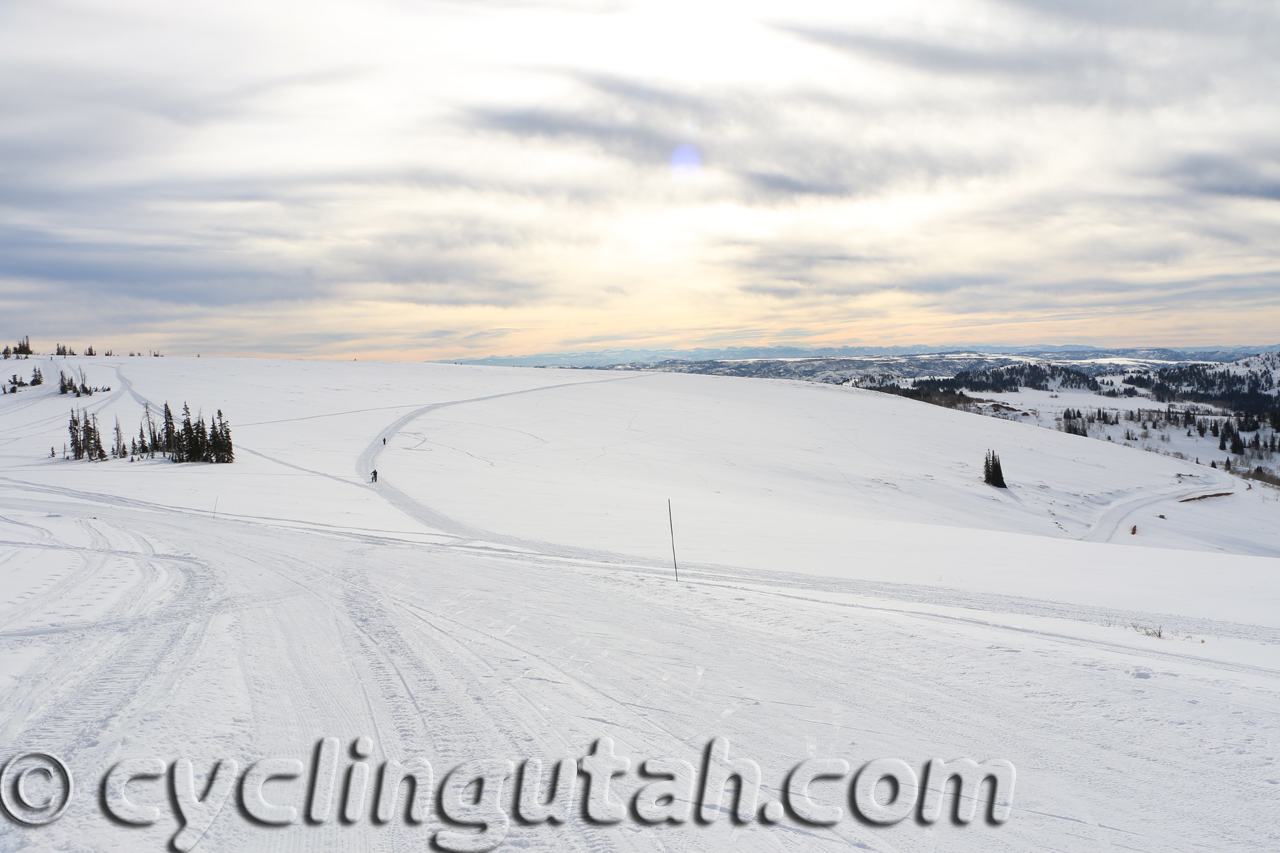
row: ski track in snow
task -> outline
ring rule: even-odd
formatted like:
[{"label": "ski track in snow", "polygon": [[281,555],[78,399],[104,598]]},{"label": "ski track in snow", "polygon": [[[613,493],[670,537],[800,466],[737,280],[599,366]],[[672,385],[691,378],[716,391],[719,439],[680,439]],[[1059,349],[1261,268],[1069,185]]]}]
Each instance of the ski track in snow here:
[{"label": "ski track in snow", "polygon": [[[1280,627],[917,584],[820,576],[690,561],[675,584],[663,560],[485,530],[422,501],[395,474],[365,483],[387,443],[412,423],[447,408],[633,380],[544,385],[430,403],[395,417],[354,457],[354,480],[291,461],[242,439],[238,451],[379,500],[425,528],[418,534],[246,513],[205,511],[42,480],[37,471],[0,477],[0,568],[11,581],[0,608],[0,661],[14,661],[0,699],[5,754],[44,748],[66,757],[86,791],[121,757],[191,757],[200,768],[219,758],[299,757],[307,761],[319,736],[372,736],[376,758],[426,754],[440,777],[466,759],[580,756],[597,736],[610,735],[634,763],[653,755],[697,761],[704,743],[720,734],[763,766],[765,794],[776,798],[787,769],[806,757],[903,758],[916,766],[930,757],[1008,758],[1020,770],[1014,817],[1003,828],[903,825],[881,830],[847,819],[836,826],[689,826],[513,826],[501,849],[604,851],[701,850],[1262,850],[1280,843],[1271,807],[1280,781],[1280,667],[1274,654],[1245,658],[1098,624],[1161,624],[1168,631],[1255,645],[1280,646]],[[422,827],[327,824],[266,831],[227,808],[197,850],[420,850],[439,822]],[[85,791],[54,826],[28,829],[0,822],[3,849],[163,850],[176,828],[162,796],[137,786],[136,800],[161,806],[161,822],[139,830],[111,825]],[[1234,483],[1217,474],[1206,487],[1168,486],[1099,507],[1085,540],[1122,542],[1135,514]],[[156,408],[117,368],[117,387],[92,410],[104,412],[124,399]],[[34,435],[66,415],[48,415],[20,425]],[[319,414],[261,422],[308,424]],[[382,405],[337,414],[399,409]]]}]

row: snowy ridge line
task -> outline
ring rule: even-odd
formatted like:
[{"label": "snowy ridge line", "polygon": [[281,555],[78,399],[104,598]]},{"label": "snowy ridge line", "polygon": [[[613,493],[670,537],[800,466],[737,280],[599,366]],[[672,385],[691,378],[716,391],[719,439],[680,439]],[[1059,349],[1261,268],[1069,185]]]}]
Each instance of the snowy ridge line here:
[{"label": "snowy ridge line", "polygon": [[[220,520],[256,523],[264,527],[310,532],[319,535],[327,535],[375,544],[423,545],[440,544],[407,537],[440,537],[448,539],[457,538],[445,533],[385,530],[365,528],[346,528],[319,522],[309,522],[296,519],[238,513],[219,510],[217,516]],[[122,507],[149,510],[156,513],[195,518],[207,518],[213,515],[213,509],[174,507],[156,503],[60,487],[48,486],[0,476],[0,482],[10,483],[27,491],[43,492],[61,497],[97,504],[106,509]],[[22,507],[28,509],[37,507],[72,517],[74,513],[67,504],[24,501]],[[39,547],[31,543],[18,543],[25,547]],[[360,485],[343,480],[342,482],[355,486]],[[56,546],[73,549],[79,546]],[[374,535],[366,530],[385,535]]]},{"label": "snowy ridge line", "polygon": [[5,546],[21,549],[27,548],[69,552],[80,552],[135,559],[182,560],[198,564],[203,564],[197,558],[180,554],[164,554],[146,553],[139,551],[128,551],[107,548],[99,549],[86,545],[78,545],[44,542],[32,542],[9,540],[0,540],[0,547]]},{"label": "snowy ridge line", "polygon": [[[690,564],[690,576],[701,575],[705,582],[719,584],[753,580],[771,587],[857,595],[891,601],[900,601],[984,611],[1068,619],[1096,624],[1104,620],[1126,625],[1133,623],[1159,624],[1172,633],[1245,639],[1280,644],[1280,628],[1222,621],[1171,614],[1125,610],[992,593],[973,593],[958,589],[851,579],[827,579],[808,575],[761,571],[744,568],[733,570],[739,574],[724,574],[724,566],[713,569]],[[755,590],[749,586],[737,588]]]},{"label": "snowy ridge line", "polygon": [[[348,528],[316,522],[270,516],[250,515],[219,510],[218,519],[375,544],[438,549],[454,549],[485,555],[543,558],[550,562],[627,564],[637,568],[652,568],[660,572],[665,564],[660,559],[648,563],[641,557],[584,549],[565,549],[574,553],[557,554],[540,550],[555,547],[548,543],[519,539],[470,528],[472,535],[461,535],[440,530],[414,531],[379,530],[375,528]],[[213,516],[213,509],[173,507],[155,503],[60,487],[42,485],[0,476],[0,482],[7,482],[23,488],[101,505],[104,510],[125,507],[181,517],[206,518]],[[51,550],[99,552],[86,546],[0,540],[0,545],[6,544],[18,547],[42,547]],[[37,508],[71,517],[76,515],[69,504],[23,501],[22,508]],[[176,554],[152,555],[159,558],[197,560],[191,556]],[[120,557],[140,556],[133,552],[112,551]],[[336,479],[349,485],[361,486],[348,480]],[[438,515],[450,525],[458,524]],[[47,531],[40,531],[43,538],[49,538]],[[513,544],[500,545],[498,540]]]},{"label": "snowy ridge line", "polygon": [[170,507],[162,504],[106,494],[30,482],[10,477],[0,476],[0,484],[10,484],[24,493],[38,492],[85,501],[111,507],[126,507],[133,509],[172,513],[189,514],[201,511]]},{"label": "snowy ridge line", "polygon": [[[987,619],[942,613],[911,610],[853,602],[837,601],[748,586],[746,587],[723,584],[722,588],[751,592],[812,603],[876,611],[938,621],[955,622],[1048,638],[1083,647],[1103,648],[1129,655],[1136,653],[1133,646],[1085,638],[1056,632],[1005,624]],[[1174,662],[1200,665],[1210,668],[1275,677],[1280,677],[1280,670],[1177,653],[1143,648],[1141,653]],[[1252,636],[1247,638],[1253,640],[1258,637]],[[1061,614],[1054,618],[1064,618]]]}]

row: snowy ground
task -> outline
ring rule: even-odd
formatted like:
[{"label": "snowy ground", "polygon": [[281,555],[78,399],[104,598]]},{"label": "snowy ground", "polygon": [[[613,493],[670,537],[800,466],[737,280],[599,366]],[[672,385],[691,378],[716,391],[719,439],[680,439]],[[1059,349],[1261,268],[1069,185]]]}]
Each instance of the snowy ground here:
[{"label": "snowy ground", "polygon": [[[779,822],[597,825],[575,814],[565,826],[512,824],[498,849],[573,850],[1280,850],[1280,546],[1277,492],[1177,458],[850,388],[705,376],[391,364],[152,358],[39,360],[48,383],[0,401],[0,760],[35,750],[62,756],[76,779],[75,795],[60,821],[30,829],[0,819],[0,850],[164,850],[179,828],[162,779],[129,782],[129,801],[160,809],[152,826],[126,827],[103,814],[103,774],[124,758],[191,759],[200,775],[220,759],[300,758],[305,776],[267,783],[270,798],[306,811],[314,746],[325,735],[350,741],[372,738],[371,762],[425,756],[440,777],[471,759],[582,758],[600,736],[633,761],[614,785],[622,800],[651,780],[636,775],[642,757],[699,760],[714,736],[762,766],[764,799],[780,799],[787,773],[804,759],[903,759],[920,774],[929,758],[1007,759],[1018,769],[1013,814],[1005,824],[904,821],[885,828],[846,818],[827,828],[786,816]],[[72,401],[135,435],[144,401],[229,417],[239,456],[232,466],[61,460]],[[359,820],[264,827],[231,803],[218,814],[195,850],[420,850],[444,827],[436,804],[423,824],[371,821],[372,798]],[[74,401],[57,393],[57,370],[78,366],[113,391]],[[1000,452],[1009,491],[980,484],[985,450]],[[847,784],[825,779],[812,787],[814,801],[848,808]],[[681,581],[673,580],[667,499],[671,501]]]}]

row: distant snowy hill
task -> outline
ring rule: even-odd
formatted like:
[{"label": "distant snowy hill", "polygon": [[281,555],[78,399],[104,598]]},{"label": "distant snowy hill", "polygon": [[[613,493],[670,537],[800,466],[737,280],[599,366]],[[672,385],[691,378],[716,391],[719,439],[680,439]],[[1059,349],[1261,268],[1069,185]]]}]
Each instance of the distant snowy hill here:
[{"label": "distant snowy hill", "polygon": [[1260,414],[1277,409],[1280,390],[1277,380],[1280,375],[1280,356],[1274,353],[1266,353],[1222,365],[1188,365],[1164,368],[1152,371],[1150,380],[1139,384],[1151,389],[1152,395],[1161,402],[1184,401],[1208,403],[1232,410]]},{"label": "distant snowy hill", "polygon": [[904,379],[953,377],[962,372],[990,371],[1021,364],[1066,369],[1094,376],[1133,370],[1162,370],[1200,364],[1210,365],[1240,359],[1240,351],[1197,351],[1158,349],[1104,350],[1074,349],[1059,351],[1039,348],[1018,352],[1000,352],[973,350],[919,353],[892,353],[789,358],[767,357],[709,358],[676,358],[606,362],[584,366],[614,370],[642,370],[765,378],[781,378],[837,384],[889,383]]}]

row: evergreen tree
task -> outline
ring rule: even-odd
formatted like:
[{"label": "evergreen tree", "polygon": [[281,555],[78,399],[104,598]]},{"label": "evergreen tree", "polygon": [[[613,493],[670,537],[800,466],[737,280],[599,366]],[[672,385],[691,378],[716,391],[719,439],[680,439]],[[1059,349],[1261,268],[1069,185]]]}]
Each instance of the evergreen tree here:
[{"label": "evergreen tree", "polygon": [[217,444],[215,453],[212,461],[219,463],[230,463],[234,461],[234,452],[229,425],[225,420],[222,413],[219,409],[211,433],[216,436]]},{"label": "evergreen tree", "polygon": [[43,382],[43,376],[39,368],[36,366],[33,370],[32,378],[30,384],[32,386],[40,386]]},{"label": "evergreen tree", "polygon": [[174,454],[177,435],[173,414],[167,402],[164,404],[163,421],[163,439],[162,452],[170,455]]},{"label": "evergreen tree", "polygon": [[92,419],[82,409],[81,416],[81,444],[85,457],[92,461],[96,459],[95,450],[95,425]]},{"label": "evergreen tree", "polygon": [[1003,475],[1000,459],[995,452],[989,450],[984,461],[984,483],[999,488],[1007,488]]},{"label": "evergreen tree", "polygon": [[159,428],[148,406],[146,413],[148,434],[148,450],[151,458],[155,459],[155,454],[161,450],[161,442]]},{"label": "evergreen tree", "polygon": [[201,413],[197,418],[193,432],[193,439],[190,454],[190,461],[211,462],[207,430]]},{"label": "evergreen tree", "polygon": [[82,459],[84,454],[82,442],[82,432],[78,415],[75,409],[72,408],[70,417],[69,428],[69,432],[73,457],[76,461]]},{"label": "evergreen tree", "polygon": [[124,443],[123,434],[117,415],[114,431],[115,435],[115,440],[112,451],[112,456],[116,458],[123,458],[127,455],[127,450]]},{"label": "evergreen tree", "polygon": [[108,459],[107,454],[102,445],[100,431],[97,426],[96,415],[92,417],[92,442],[90,449],[94,459],[98,461]]},{"label": "evergreen tree", "polygon": [[101,438],[97,425],[96,416],[91,416],[83,410],[78,412],[73,408],[71,414],[69,429],[73,458],[78,460],[85,458],[96,461],[108,457],[101,443]]},{"label": "evergreen tree", "polygon": [[194,449],[194,428],[190,416],[188,403],[184,402],[183,413],[183,421],[180,429],[177,434],[177,442],[179,446],[175,453],[174,461],[179,462],[192,461],[191,453]]}]

